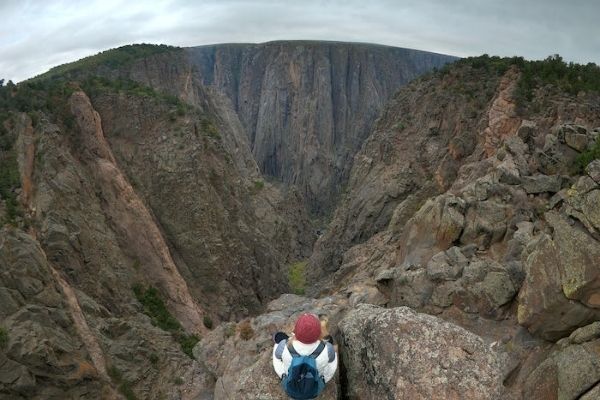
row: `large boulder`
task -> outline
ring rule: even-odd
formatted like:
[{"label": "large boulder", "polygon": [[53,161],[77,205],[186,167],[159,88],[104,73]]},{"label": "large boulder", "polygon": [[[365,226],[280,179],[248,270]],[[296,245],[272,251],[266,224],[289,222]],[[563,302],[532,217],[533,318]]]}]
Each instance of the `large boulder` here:
[{"label": "large boulder", "polygon": [[556,340],[568,335],[577,328],[600,318],[598,303],[600,299],[600,272],[598,268],[600,261],[600,244],[585,232],[569,223],[564,216],[552,211],[546,213],[546,220],[554,232],[553,237],[545,233],[533,239],[525,251],[524,260],[526,278],[519,295],[518,318],[519,323],[526,327],[534,334],[548,340]]},{"label": "large boulder", "polygon": [[529,376],[523,389],[523,399],[556,399],[560,400],[579,399],[598,399],[597,395],[600,394],[600,349],[600,325],[595,323],[574,331],[568,338],[561,340],[550,356],[539,365]]},{"label": "large boulder", "polygon": [[397,267],[380,270],[375,278],[379,291],[385,295],[390,306],[407,306],[427,313],[438,313],[454,305],[459,309],[468,313],[476,313],[487,318],[503,319],[522,282],[521,262],[510,262],[500,263],[490,258],[476,256],[474,252],[477,246],[468,245],[461,248],[454,246],[433,256],[425,266],[412,266],[407,269]]},{"label": "large boulder", "polygon": [[506,398],[503,383],[502,363],[500,356],[479,337],[457,326],[432,316],[418,313],[406,307],[387,309],[371,305],[361,304],[346,315],[339,325],[343,342],[342,360],[347,377],[347,399],[479,399],[497,399]]},{"label": "large boulder", "polygon": [[460,239],[463,244],[475,243],[479,246],[487,247],[491,244],[500,241],[503,237],[506,231],[506,226],[507,214],[509,210],[507,206],[494,200],[485,200],[487,201],[473,202],[469,206],[465,216],[465,226]]},{"label": "large boulder", "polygon": [[459,238],[465,224],[464,210],[465,204],[463,199],[450,195],[443,195],[427,201],[407,223],[400,240],[405,245],[400,249],[399,260],[405,265],[421,265],[425,263],[435,254],[441,250],[447,250],[453,242]]},{"label": "large boulder", "polygon": [[579,229],[557,213],[550,212],[545,215],[547,220],[554,231],[554,240],[557,245],[564,272],[562,286],[564,294],[570,299],[578,300],[587,306],[600,309],[600,243],[589,235],[584,229]]},{"label": "large boulder", "polygon": [[547,192],[554,193],[558,192],[561,188],[562,184],[562,178],[557,175],[547,175],[539,174],[532,176],[526,176],[521,178],[521,183],[525,191],[530,194],[535,194]]},{"label": "large boulder", "polygon": [[587,166],[585,169],[586,173],[597,183],[600,183],[600,159],[599,161],[598,159],[591,162]]}]

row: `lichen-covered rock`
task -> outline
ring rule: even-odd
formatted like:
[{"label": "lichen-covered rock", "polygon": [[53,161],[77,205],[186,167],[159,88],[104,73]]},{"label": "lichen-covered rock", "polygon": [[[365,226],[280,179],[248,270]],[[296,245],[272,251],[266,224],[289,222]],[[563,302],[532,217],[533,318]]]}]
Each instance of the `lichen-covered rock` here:
[{"label": "lichen-covered rock", "polygon": [[455,280],[462,274],[463,270],[468,264],[468,259],[463,255],[458,247],[455,246],[444,252],[441,252],[433,256],[426,266],[428,276],[432,281]]},{"label": "lichen-covered rock", "polygon": [[558,192],[561,188],[562,181],[560,176],[555,175],[549,176],[539,174],[541,175],[528,176],[522,177],[521,180],[522,185],[526,192],[529,193],[534,194],[546,192],[554,193]]},{"label": "lichen-covered rock", "polygon": [[600,184],[600,160],[592,160],[594,161],[590,162],[585,169],[586,173],[597,183]]},{"label": "lichen-covered rock", "polygon": [[596,189],[589,192],[585,194],[581,202],[581,211],[585,216],[593,227],[599,231],[600,231],[600,189]]},{"label": "lichen-covered rock", "polygon": [[508,209],[506,205],[492,200],[485,200],[487,201],[475,202],[470,205],[466,213],[464,230],[460,238],[462,244],[466,244],[473,243],[485,247],[502,239],[506,231],[506,222]]},{"label": "lichen-covered rock", "polygon": [[[553,212],[548,212],[545,217],[554,231],[554,239],[560,256],[558,261],[562,267],[563,272],[562,289],[567,298],[577,300],[587,306],[600,309],[600,268],[600,242],[591,237],[587,232],[572,225],[562,216]],[[594,210],[599,209],[600,205],[596,203]]]},{"label": "lichen-covered rock", "polygon": [[474,255],[471,246],[464,247],[464,251],[469,257],[465,256],[460,248],[455,246],[433,256],[425,267],[421,266],[398,267],[380,270],[375,277],[379,290],[387,297],[389,306],[408,306],[421,311],[438,313],[452,305],[468,313],[476,313],[489,318],[502,319],[507,307],[519,290],[523,277],[520,262],[500,263],[488,258],[480,258]]},{"label": "lichen-covered rock", "polygon": [[431,200],[427,201],[407,223],[401,241],[405,243],[399,255],[399,261],[404,265],[424,265],[435,254],[441,250],[446,250],[459,238],[465,225],[465,218],[464,214],[465,203],[463,199],[450,195],[444,195]]},{"label": "lichen-covered rock", "polygon": [[503,373],[499,356],[479,337],[457,326],[432,316],[417,313],[406,307],[387,309],[369,305],[360,305],[355,309],[349,312],[339,325],[343,341],[343,361],[347,376],[347,398],[352,399],[453,399],[476,400],[506,398],[502,380]]},{"label": "lichen-covered rock", "polygon": [[554,239],[546,234],[534,238],[528,247],[524,261],[526,274],[526,278],[519,294],[518,321],[533,333],[550,340],[556,340],[569,334],[575,329],[600,317],[600,310],[586,306],[595,302],[597,290],[594,283],[597,276],[595,272],[595,255],[600,247],[583,232],[574,228],[564,221],[564,217],[549,211],[546,217],[554,229]]},{"label": "lichen-covered rock", "polygon": [[567,145],[572,148],[580,152],[584,151],[588,145],[588,136],[585,134],[581,134],[569,132],[569,133],[565,134],[565,140]]},{"label": "lichen-covered rock", "polygon": [[598,332],[597,325],[581,328],[576,331],[556,348],[548,358],[536,368],[526,381],[523,392],[523,398],[530,399],[556,399],[560,400],[575,399],[597,399],[592,395],[598,392],[597,384],[600,379],[600,340],[596,334],[589,335],[590,331]]}]

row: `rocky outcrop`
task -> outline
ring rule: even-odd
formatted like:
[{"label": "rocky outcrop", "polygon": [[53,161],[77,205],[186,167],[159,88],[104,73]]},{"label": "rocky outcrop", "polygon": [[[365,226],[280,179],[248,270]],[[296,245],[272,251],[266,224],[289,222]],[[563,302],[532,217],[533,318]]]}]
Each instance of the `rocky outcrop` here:
[{"label": "rocky outcrop", "polygon": [[121,169],[151,210],[171,248],[175,261],[194,297],[199,299],[205,307],[221,318],[242,317],[260,310],[266,302],[286,290],[287,282],[283,268],[287,263],[307,256],[314,237],[314,233],[301,203],[292,191],[286,193],[264,181],[258,173],[254,163],[254,170],[241,172],[225,144],[228,137],[235,137],[238,133],[216,109],[210,113],[192,110],[172,123],[166,116],[157,120],[146,116],[166,114],[169,110],[160,104],[149,104],[134,96],[123,98],[110,93],[95,98],[94,103],[103,119],[104,131]]},{"label": "rocky outcrop", "polygon": [[38,243],[30,236],[18,230],[4,228],[0,233],[0,257],[2,264],[0,275],[0,327],[3,337],[0,346],[0,397],[19,399],[44,399],[54,397],[75,397],[87,392],[102,393],[107,397],[116,396],[108,383],[102,379],[107,377],[103,364],[97,366],[85,342],[78,334],[63,293],[53,274],[52,269]]},{"label": "rocky outcrop", "polygon": [[600,326],[597,322],[574,331],[568,338],[563,339],[544,362],[539,365],[527,379],[523,392],[523,398],[566,399],[579,399],[588,400],[595,399],[600,393],[600,363],[598,359],[598,347],[600,343]]},{"label": "rocky outcrop", "polygon": [[[84,93],[76,93],[71,102],[76,118],[72,129],[65,129],[42,118],[32,131],[35,155],[33,172],[29,174],[27,157],[19,158],[20,168],[32,181],[27,208],[30,236],[19,233],[18,247],[10,230],[1,231],[0,237],[6,251],[0,258],[10,280],[0,282],[0,288],[16,300],[6,297],[0,304],[2,329],[8,336],[8,346],[1,363],[8,370],[28,370],[35,389],[12,388],[19,378],[14,374],[4,382],[0,392],[19,398],[67,398],[89,393],[105,398],[119,398],[118,392],[134,393],[145,398],[158,398],[163,395],[176,395],[193,399],[198,389],[193,384],[195,366],[171,334],[154,326],[135,297],[131,286],[142,283],[156,285],[168,307],[191,332],[204,330],[202,314],[196,314],[195,320],[186,315],[198,305],[190,297],[177,269],[168,269],[170,252],[153,218],[120,171],[104,137],[101,122]],[[22,298],[18,288],[13,292],[16,278],[23,283],[33,282],[35,293]],[[53,299],[49,310],[38,307],[38,298]],[[140,245],[149,239],[151,244],[144,252]],[[50,288],[58,293],[52,298]],[[143,266],[137,257],[147,261]],[[27,119],[25,114],[15,117]],[[32,127],[31,122],[22,125]]]},{"label": "rocky outcrop", "polygon": [[339,194],[348,177],[354,155],[361,147],[381,109],[398,88],[420,75],[455,59],[453,57],[413,50],[365,44],[331,42],[283,41],[260,44],[240,44],[205,46],[186,49],[202,83],[225,94],[238,114],[248,136],[256,162],[265,175],[272,176],[288,185],[295,185],[305,197],[312,211],[321,214],[332,211]]},{"label": "rocky outcrop", "polygon": [[[70,99],[60,99],[60,112],[55,115],[34,111],[35,123],[25,114],[12,114],[10,129],[19,142],[15,148],[22,187],[16,190],[25,213],[16,223],[27,226],[35,243],[47,257],[54,287],[58,287],[63,326],[72,326],[59,339],[70,347],[57,350],[78,360],[56,369],[50,361],[47,367],[20,360],[30,357],[28,348],[19,355],[10,354],[0,362],[10,373],[2,382],[0,393],[29,398],[74,397],[86,391],[105,398],[118,397],[118,393],[150,399],[174,396],[184,399],[198,398],[210,377],[200,374],[197,366],[183,351],[195,341],[193,335],[226,318],[238,318],[261,310],[268,300],[287,290],[286,263],[306,257],[314,236],[299,196],[263,181],[246,145],[235,115],[221,110],[217,101],[192,84],[194,106],[177,103],[183,111],[178,113],[172,99],[156,92],[119,91],[109,87],[94,87],[91,99],[77,89]],[[27,298],[16,303],[7,297],[0,305],[2,333],[8,332],[10,353],[15,343],[30,342],[11,319],[15,305],[29,307],[36,302]],[[167,305],[158,317],[132,288],[155,286],[155,295]],[[168,313],[172,325],[183,326],[173,333],[152,325]],[[23,371],[27,388],[13,387],[20,377],[13,370]],[[37,342],[45,335],[51,337],[49,321],[39,332]],[[48,382],[33,390],[31,386],[40,375]],[[24,268],[22,282],[32,272]],[[71,377],[81,364],[81,376]],[[13,286],[0,284],[2,290]]]},{"label": "rocky outcrop", "polygon": [[[320,293],[343,292],[351,299],[389,307],[408,306],[418,311],[436,315],[479,335],[504,354],[503,377],[509,395],[519,398],[545,398],[546,392],[537,392],[532,388],[551,385],[535,379],[551,379],[554,362],[547,358],[557,349],[552,344],[581,327],[598,320],[596,268],[600,246],[597,221],[597,165],[594,161],[583,172],[577,164],[581,154],[588,156],[596,137],[594,126],[600,124],[597,113],[598,98],[592,94],[576,99],[558,96],[548,88],[536,92],[535,103],[553,99],[553,106],[541,112],[519,110],[510,90],[510,81],[519,77],[509,69],[499,81],[492,76],[484,82],[498,84],[486,107],[498,108],[475,115],[474,139],[467,132],[451,137],[453,131],[430,129],[413,135],[393,130],[394,115],[406,115],[394,101],[382,116],[376,129],[357,155],[351,176],[348,194],[339,207],[327,233],[317,241],[311,262]],[[413,105],[426,97],[417,82],[401,91],[397,98],[411,99],[414,122],[401,120],[415,132],[440,120],[431,108],[421,110]],[[477,72],[469,68],[460,73],[460,62],[444,76],[442,87],[450,87],[452,79],[466,78]],[[591,378],[563,398],[575,398],[583,393],[589,397],[598,390]],[[388,193],[395,193],[400,181],[403,189],[398,199]],[[548,371],[532,372],[547,360]],[[456,100],[452,106],[459,108],[464,100]],[[438,91],[437,104],[445,98]],[[585,149],[575,144],[587,142]],[[410,159],[416,152],[420,159]],[[413,185],[403,184],[409,178]]]},{"label": "rocky outcrop", "polygon": [[481,338],[459,327],[427,315],[419,314],[408,308],[386,309],[368,305],[360,305],[346,315],[340,324],[341,334],[344,348],[343,361],[347,377],[346,398],[353,399],[492,399],[507,398],[502,384],[502,370],[500,358]]},{"label": "rocky outcrop", "polygon": [[160,286],[166,295],[169,303],[179,321],[190,331],[201,332],[203,312],[193,298],[170,253],[167,243],[150,213],[129,182],[119,169],[103,131],[99,114],[94,110],[86,93],[76,92],[70,97],[70,105],[79,129],[78,137],[82,145],[83,159],[92,173],[102,198],[107,206],[104,209],[106,217],[113,221],[113,227],[123,242],[122,247],[127,246],[133,257],[137,259],[146,276],[151,279],[151,284]]},{"label": "rocky outcrop", "polygon": [[485,139],[484,148],[487,156],[493,155],[496,151],[504,138],[515,134],[515,130],[521,125],[521,120],[518,116],[516,110],[516,102],[513,95],[517,85],[517,81],[519,73],[516,68],[512,68],[501,79],[498,86],[498,92],[490,105],[487,117],[488,124],[483,133]]},{"label": "rocky outcrop", "polygon": [[[296,318],[303,312],[313,312],[328,322],[331,334],[337,334],[336,325],[345,309],[347,301],[341,296],[334,296],[316,300],[289,294],[286,294],[268,304],[266,313],[255,318],[237,323],[230,323],[222,325],[205,337],[194,349],[194,355],[205,368],[205,373],[216,378],[213,389],[215,400],[238,398],[284,400],[288,398],[281,389],[279,380],[273,369],[272,361],[273,333],[280,331],[291,333]],[[339,379],[335,376],[328,384],[325,391],[319,398],[324,400],[337,399],[340,394]]]},{"label": "rocky outcrop", "polygon": [[[484,139],[478,137],[477,132],[483,131],[487,125],[488,106],[500,90],[498,77],[488,75],[476,70],[471,72],[468,79],[458,78],[458,74],[438,74],[427,80],[414,82],[400,91],[384,110],[373,131],[355,158],[349,180],[347,193],[341,202],[327,231],[316,244],[311,261],[315,279],[336,271],[340,266],[344,252],[352,246],[365,242],[379,232],[385,231],[388,227],[396,236],[407,221],[427,200],[448,189],[457,178],[460,166],[478,158],[482,150],[482,143],[476,152],[476,144]],[[458,67],[455,71],[467,74]]]}]

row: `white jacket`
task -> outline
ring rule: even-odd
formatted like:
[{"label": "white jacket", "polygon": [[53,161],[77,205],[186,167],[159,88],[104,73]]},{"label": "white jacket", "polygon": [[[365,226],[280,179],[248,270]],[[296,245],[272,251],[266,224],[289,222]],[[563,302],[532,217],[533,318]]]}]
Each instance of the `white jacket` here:
[{"label": "white jacket", "polygon": [[[322,352],[317,356],[316,361],[317,368],[320,374],[327,383],[333,377],[337,368],[337,355],[332,344],[325,341],[326,345]],[[273,364],[275,371],[281,380],[283,374],[287,374],[292,361],[292,357],[287,346],[287,341],[283,340],[273,348]],[[297,340],[293,340],[292,345],[297,353],[303,356],[311,355],[317,348],[320,341],[310,344],[305,344]]]}]

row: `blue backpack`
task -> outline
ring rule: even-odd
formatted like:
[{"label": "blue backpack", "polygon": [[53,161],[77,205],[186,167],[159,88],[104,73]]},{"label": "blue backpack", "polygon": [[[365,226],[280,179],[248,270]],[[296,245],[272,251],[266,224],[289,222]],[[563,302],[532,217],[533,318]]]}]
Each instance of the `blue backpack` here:
[{"label": "blue backpack", "polygon": [[300,355],[293,347],[290,342],[287,347],[292,357],[292,362],[287,373],[282,380],[282,387],[289,397],[296,400],[303,400],[314,399],[322,392],[325,387],[325,383],[323,377],[319,374],[316,363],[316,359],[325,348],[325,343],[321,342],[313,353],[307,356]]}]

